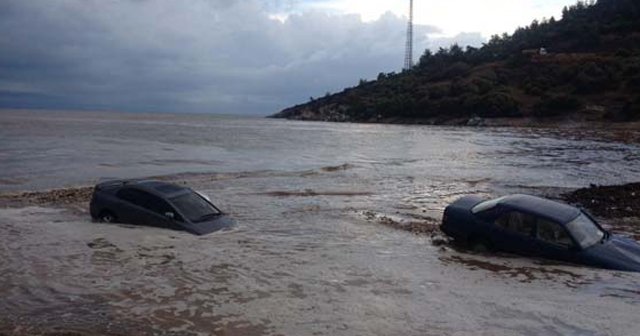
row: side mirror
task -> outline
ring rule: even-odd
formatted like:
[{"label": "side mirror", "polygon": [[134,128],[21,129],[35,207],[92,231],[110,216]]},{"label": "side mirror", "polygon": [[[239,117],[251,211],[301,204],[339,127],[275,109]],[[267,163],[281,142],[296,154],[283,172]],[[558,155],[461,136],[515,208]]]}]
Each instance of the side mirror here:
[{"label": "side mirror", "polygon": [[171,220],[175,219],[175,214],[172,212],[165,212],[164,215],[168,218],[173,219]]}]

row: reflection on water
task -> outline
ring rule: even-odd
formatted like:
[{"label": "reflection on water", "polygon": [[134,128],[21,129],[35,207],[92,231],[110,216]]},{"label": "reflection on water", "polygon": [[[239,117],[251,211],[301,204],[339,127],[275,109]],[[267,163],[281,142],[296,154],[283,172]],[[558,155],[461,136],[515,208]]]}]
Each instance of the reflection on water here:
[{"label": "reflection on water", "polygon": [[[607,140],[607,134],[534,130],[324,124],[253,119],[223,119],[206,116],[161,116],[72,114],[1,114],[0,153],[12,159],[1,161],[0,190],[11,191],[90,184],[99,176],[141,176],[173,174],[169,179],[190,184],[211,196],[214,202],[237,219],[238,227],[231,231],[199,237],[173,231],[89,222],[85,203],[88,188],[80,188],[2,199],[10,208],[0,209],[0,332],[19,335],[61,331],[83,334],[306,335],[473,335],[556,334],[566,335],[635,334],[640,298],[638,274],[607,271],[504,255],[476,255],[433,244],[431,237],[393,229],[423,223],[437,224],[445,204],[464,194],[492,195],[514,191],[544,191],[582,186],[637,181],[640,176],[637,145]],[[49,204],[57,198],[68,204],[61,207]]]},{"label": "reflection on water", "polygon": [[[146,176],[191,172],[233,173],[263,171],[300,171],[325,167],[336,169],[361,168],[364,177],[380,183],[389,178],[392,184],[403,178],[413,186],[431,181],[448,183],[452,182],[485,180],[491,183],[512,186],[534,186],[581,187],[590,183],[611,184],[637,180],[640,172],[638,144],[607,140],[616,137],[616,131],[603,131],[495,128],[467,128],[313,123],[251,118],[238,119],[209,116],[144,115],[108,113],[40,113],[23,111],[5,112],[0,113],[0,151],[4,168],[0,172],[0,190],[40,189],[91,182],[99,177]],[[640,138],[640,132],[625,130],[627,139]]]}]

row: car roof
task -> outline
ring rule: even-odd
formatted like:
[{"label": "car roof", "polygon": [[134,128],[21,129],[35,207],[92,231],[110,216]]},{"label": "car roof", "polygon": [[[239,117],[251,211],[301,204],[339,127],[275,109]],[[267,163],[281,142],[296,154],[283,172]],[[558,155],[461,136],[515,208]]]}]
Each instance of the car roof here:
[{"label": "car roof", "polygon": [[177,196],[189,192],[189,188],[165,182],[154,180],[115,180],[101,183],[99,186],[108,188],[113,187],[120,189],[125,187],[139,189],[156,195],[164,198]]},{"label": "car roof", "polygon": [[566,224],[576,218],[581,212],[578,208],[562,203],[530,195],[517,194],[504,197],[498,203],[514,209],[524,211],[543,217],[545,217],[562,224]]},{"label": "car roof", "polygon": [[143,180],[141,181],[136,181],[132,183],[125,183],[125,185],[135,186],[135,187],[157,195],[163,197],[168,198],[180,195],[186,193],[191,189],[181,186],[160,181],[152,180]]},{"label": "car roof", "polygon": [[140,182],[136,183],[137,186],[147,190],[166,197],[173,196],[178,194],[182,194],[190,189],[177,185],[159,181],[151,180],[140,181]]}]

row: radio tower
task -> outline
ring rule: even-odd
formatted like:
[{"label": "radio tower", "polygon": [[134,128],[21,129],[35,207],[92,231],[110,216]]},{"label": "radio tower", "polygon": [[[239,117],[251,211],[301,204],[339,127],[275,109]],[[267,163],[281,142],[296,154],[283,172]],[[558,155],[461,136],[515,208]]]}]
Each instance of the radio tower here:
[{"label": "radio tower", "polygon": [[409,17],[407,32],[406,49],[404,67],[405,70],[410,70],[413,66],[413,0],[410,0],[410,4]]}]

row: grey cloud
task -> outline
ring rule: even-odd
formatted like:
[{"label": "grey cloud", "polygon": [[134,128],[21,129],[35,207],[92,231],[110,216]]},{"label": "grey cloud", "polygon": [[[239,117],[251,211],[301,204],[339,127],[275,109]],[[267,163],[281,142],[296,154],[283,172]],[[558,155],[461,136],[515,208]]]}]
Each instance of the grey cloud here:
[{"label": "grey cloud", "polygon": [[[204,112],[268,114],[328,91],[334,92],[355,84],[359,78],[373,78],[380,72],[399,71],[402,61],[406,24],[404,19],[389,13],[372,22],[363,22],[356,15],[331,15],[320,12],[308,12],[292,15],[284,22],[269,18],[263,2],[255,1],[210,0],[177,1],[131,0],[67,0],[33,1],[11,0],[0,2],[0,29],[4,32],[0,37],[0,107],[96,109],[140,111]],[[435,27],[417,26],[416,51],[432,45],[426,34],[439,32]]]}]

